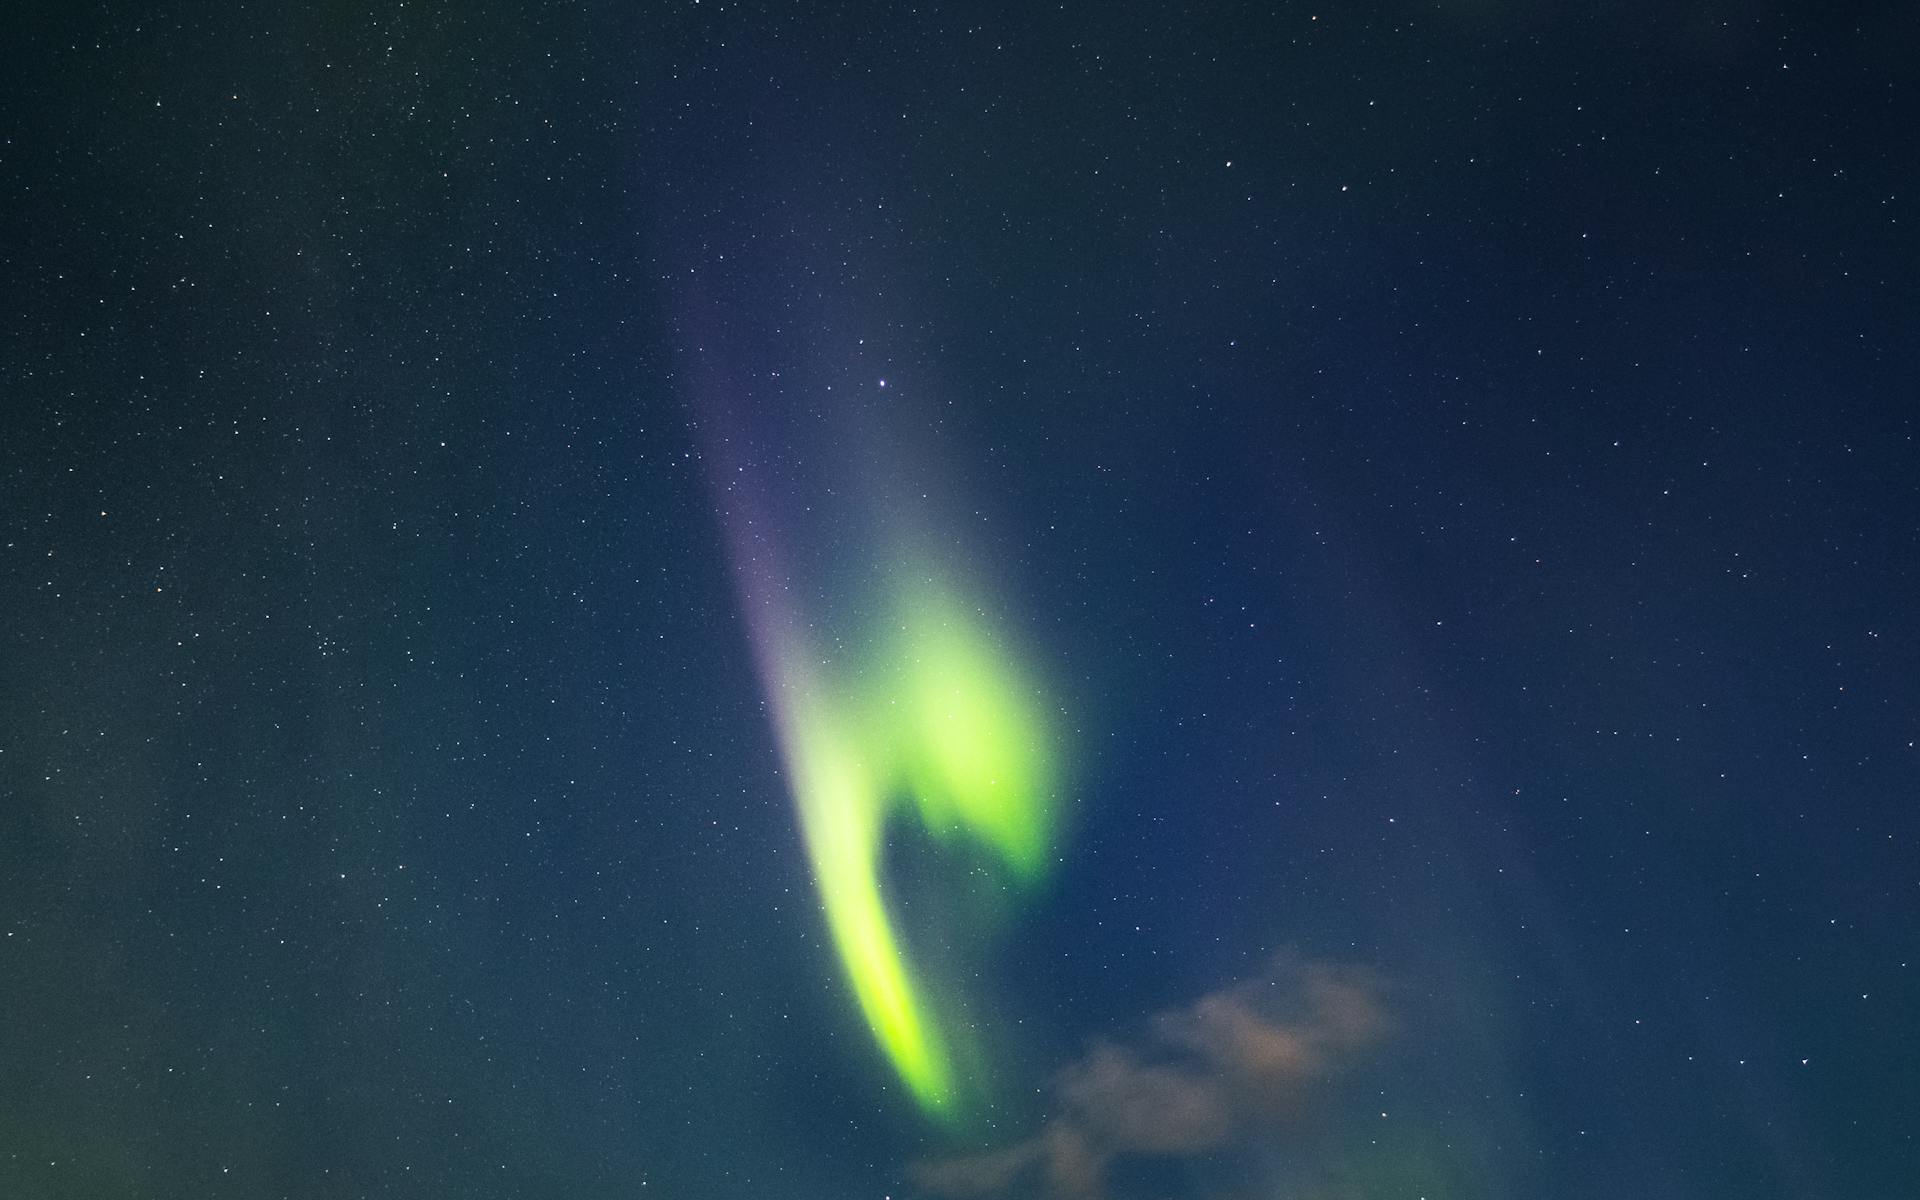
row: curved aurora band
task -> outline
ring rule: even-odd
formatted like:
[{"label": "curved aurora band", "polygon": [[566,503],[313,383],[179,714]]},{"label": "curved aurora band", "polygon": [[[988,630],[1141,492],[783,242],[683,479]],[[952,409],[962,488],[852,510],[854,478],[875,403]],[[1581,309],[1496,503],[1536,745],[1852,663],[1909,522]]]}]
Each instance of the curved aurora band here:
[{"label": "curved aurora band", "polygon": [[792,627],[773,635],[771,695],[795,804],[830,932],[855,998],[877,1042],[923,1109],[936,1114],[951,1111],[965,1090],[956,1075],[961,1028],[944,1018],[909,957],[890,906],[882,866],[890,820],[914,819],[939,842],[972,839],[1015,876],[1034,879],[1045,867],[1051,840],[1050,755],[1034,690],[961,595],[935,578],[902,567],[893,620],[878,628],[863,664],[832,678]]},{"label": "curved aurora band", "polygon": [[[724,366],[708,347],[695,356],[696,412],[748,630],[828,931],[853,998],[880,1049],[923,1112],[946,1121],[960,1120],[984,1091],[975,1015],[956,977],[972,970],[936,970],[932,946],[910,947],[901,913],[949,913],[967,897],[929,893],[961,876],[892,878],[887,862],[897,836],[921,836],[948,861],[965,864],[969,883],[989,873],[988,896],[1041,879],[1054,851],[1057,762],[1049,703],[980,589],[968,587],[957,536],[927,515],[925,471],[908,483],[887,476],[910,458],[895,442],[866,456],[809,423],[816,410],[793,402],[792,393]],[[826,407],[885,442],[872,424],[901,420],[897,402],[880,413],[850,410],[844,397]],[[861,497],[832,485],[849,474],[864,475]]]}]

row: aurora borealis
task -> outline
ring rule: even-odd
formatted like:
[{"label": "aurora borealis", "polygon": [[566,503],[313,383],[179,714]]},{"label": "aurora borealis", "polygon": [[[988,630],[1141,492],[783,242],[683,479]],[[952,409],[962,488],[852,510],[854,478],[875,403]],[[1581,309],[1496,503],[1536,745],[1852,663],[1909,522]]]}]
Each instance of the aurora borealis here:
[{"label": "aurora borealis", "polygon": [[1365,0],[1339,6],[691,1],[244,6],[22,6],[1,45],[0,618],[0,1200],[1901,1200],[1920,1178],[1920,803],[1920,389],[1915,7]]},{"label": "aurora borealis", "polygon": [[831,683],[804,645],[775,638],[776,677],[769,681],[794,798],[832,936],[867,1022],[917,1100],[930,1111],[945,1112],[957,1099],[956,1041],[965,1035],[950,1009],[943,1015],[901,939],[882,878],[883,850],[890,820],[911,820],[940,842],[974,842],[1016,879],[1030,879],[1042,870],[1050,847],[1053,795],[1046,721],[1037,696],[959,596],[924,578],[902,588],[897,615],[878,631],[872,658]]},{"label": "aurora borealis", "polygon": [[[808,339],[776,338],[765,349],[709,333],[686,371],[696,424],[706,427],[710,487],[733,562],[737,591],[827,928],[853,998],[879,1047],[923,1111],[952,1123],[986,1098],[988,1071],[961,976],[983,966],[951,959],[933,976],[933,959],[915,953],[900,924],[901,905],[952,908],[955,896],[911,894],[915,887],[951,884],[953,870],[920,882],[890,878],[888,847],[923,838],[1004,895],[1035,885],[1051,860],[1057,831],[1061,757],[1055,709],[1007,611],[972,580],[992,576],[969,561],[978,553],[964,531],[945,527],[942,478],[931,445],[910,435],[925,401],[876,377],[847,389],[848,374],[820,350],[838,340],[816,313]],[[731,368],[732,354],[784,357],[789,366],[757,379]],[[715,328],[709,293],[695,292],[685,319],[694,327]],[[978,927],[958,936],[973,955],[986,949]],[[854,336],[845,349],[860,358],[867,340]]]}]

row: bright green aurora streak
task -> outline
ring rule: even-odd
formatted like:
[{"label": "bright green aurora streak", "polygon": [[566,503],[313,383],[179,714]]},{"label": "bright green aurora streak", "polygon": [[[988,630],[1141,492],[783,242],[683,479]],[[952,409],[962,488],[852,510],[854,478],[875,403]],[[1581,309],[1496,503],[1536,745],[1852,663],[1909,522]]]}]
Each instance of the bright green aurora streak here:
[{"label": "bright green aurora streak", "polygon": [[1047,721],[1035,686],[958,591],[918,570],[900,571],[914,580],[897,589],[891,619],[853,669],[829,675],[819,654],[792,630],[769,638],[783,753],[829,929],[861,1011],[880,1045],[924,1111],[951,1117],[969,1090],[962,1076],[964,1026],[931,998],[925,981],[909,959],[887,898],[883,861],[889,819],[911,816],[939,843],[970,840],[1017,880],[1035,881],[1045,868],[1053,834],[1053,756]]}]

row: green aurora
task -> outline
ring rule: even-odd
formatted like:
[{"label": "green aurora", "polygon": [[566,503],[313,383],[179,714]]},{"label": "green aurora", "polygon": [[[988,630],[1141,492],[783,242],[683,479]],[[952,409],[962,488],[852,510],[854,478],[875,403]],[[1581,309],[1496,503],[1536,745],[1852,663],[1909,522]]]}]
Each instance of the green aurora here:
[{"label": "green aurora", "polygon": [[890,821],[912,819],[937,843],[970,842],[1013,881],[1031,883],[1043,874],[1055,838],[1055,757],[1047,714],[1032,679],[961,591],[921,570],[907,569],[893,597],[893,610],[848,670],[833,673],[802,636],[778,636],[772,650],[783,747],[803,833],[832,940],[864,1019],[902,1081],[926,1113],[953,1120],[979,1086],[960,1067],[971,1055],[966,1029],[949,1003],[936,1002],[907,948],[889,897],[883,864]]}]

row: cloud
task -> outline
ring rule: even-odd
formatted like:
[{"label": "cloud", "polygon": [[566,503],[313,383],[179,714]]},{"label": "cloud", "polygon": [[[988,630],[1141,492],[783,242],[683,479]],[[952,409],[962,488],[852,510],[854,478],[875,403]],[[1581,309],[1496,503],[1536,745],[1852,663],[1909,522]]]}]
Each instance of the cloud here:
[{"label": "cloud", "polygon": [[1365,971],[1280,958],[1260,977],[1208,994],[1187,1007],[1157,1015],[1143,1034],[1126,1043],[1099,1040],[1053,1080],[1054,1116],[1037,1135],[1004,1149],[923,1162],[914,1168],[914,1181],[929,1194],[962,1200],[1035,1195],[1055,1200],[1103,1200],[1108,1166],[1123,1156],[1191,1157],[1225,1151],[1283,1131],[1297,1122],[1311,1091],[1325,1084],[1388,1033],[1391,1027],[1376,981]]}]

